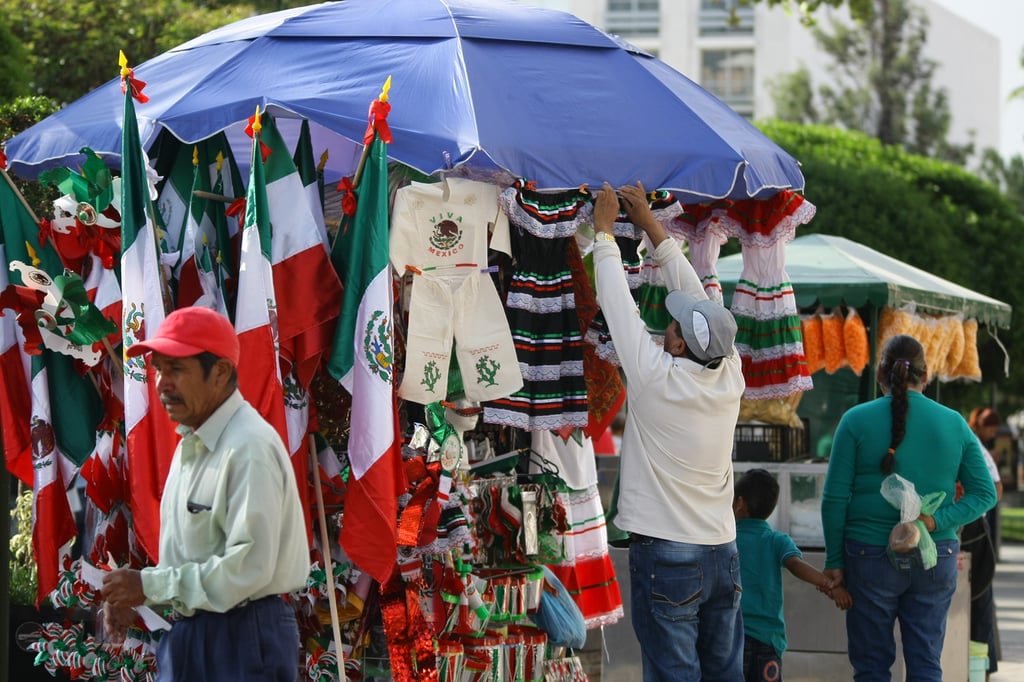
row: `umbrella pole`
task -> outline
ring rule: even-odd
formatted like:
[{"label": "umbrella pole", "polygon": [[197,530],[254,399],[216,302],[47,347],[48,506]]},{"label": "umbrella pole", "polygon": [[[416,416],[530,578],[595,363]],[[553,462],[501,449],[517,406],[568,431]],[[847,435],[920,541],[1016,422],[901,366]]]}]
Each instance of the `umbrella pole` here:
[{"label": "umbrella pole", "polygon": [[328,534],[319,467],[314,436],[309,435],[310,465],[314,473],[314,483],[320,532],[320,537],[323,550],[326,578],[326,583],[337,661],[339,678],[340,682],[346,682],[346,677],[337,602],[333,577],[333,562],[331,558],[330,546]]}]

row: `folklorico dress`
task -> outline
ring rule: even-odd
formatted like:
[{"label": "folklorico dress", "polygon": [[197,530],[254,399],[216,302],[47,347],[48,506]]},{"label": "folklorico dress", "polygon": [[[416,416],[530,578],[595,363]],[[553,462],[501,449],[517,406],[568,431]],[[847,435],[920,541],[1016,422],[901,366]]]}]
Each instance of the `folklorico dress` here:
[{"label": "folklorico dress", "polygon": [[728,219],[722,221],[741,242],[743,249],[743,268],[730,306],[738,325],[736,347],[742,359],[746,385],[745,398],[754,400],[784,397],[813,388],[805,359],[800,321],[792,286],[785,268],[785,244],[793,239],[797,227],[807,223],[814,217],[816,208],[799,194],[785,190],[766,200],[746,200],[734,202],[728,210]]},{"label": "folklorico dress", "polygon": [[548,565],[564,585],[583,614],[587,629],[614,624],[624,616],[620,590],[609,552],[606,521],[598,489],[598,480],[593,442],[588,438],[579,443],[572,439],[565,441],[551,432],[536,432],[532,434],[531,448],[558,468],[560,476],[570,490],[562,496],[566,507],[568,528],[558,536],[564,546],[564,559]]},{"label": "folklorico dress", "polygon": [[481,270],[488,266],[488,225],[494,224],[489,248],[510,254],[508,220],[498,208],[498,186],[461,178],[449,178],[440,183],[413,183],[396,191],[393,209],[390,240],[390,261],[400,275],[408,269],[415,273],[410,299],[405,372],[397,394],[404,399],[424,404],[446,399],[453,342],[467,399],[477,402],[490,400],[517,392],[523,381],[502,303],[490,276]]},{"label": "folklorico dress", "polygon": [[588,219],[591,212],[590,195],[579,189],[553,193],[535,191],[521,180],[502,192],[499,202],[511,225],[511,253],[513,257],[513,271],[506,300],[506,311],[523,380],[522,389],[483,405],[485,423],[509,425],[526,431],[540,431],[582,428],[588,425],[587,388],[584,376],[584,345],[576,309],[573,277],[569,265],[568,253],[580,222]]},{"label": "folklorico dress", "polygon": [[[644,257],[640,255],[640,248],[644,241],[645,233],[630,222],[625,212],[620,212],[613,224],[613,233],[620,250],[623,265],[629,287],[635,301],[640,305],[643,286],[645,282],[655,281],[656,275],[644,276]],[[616,365],[620,365],[610,333],[602,312],[597,312],[585,336],[587,342],[594,346],[599,357]],[[668,231],[678,232],[672,226],[672,220],[682,212],[682,206],[671,193],[664,190],[648,192],[651,210],[654,216]],[[652,329],[664,319],[664,315],[658,313],[657,308],[663,304],[663,295],[660,302],[649,296],[641,307],[641,316]],[[665,329],[663,323],[658,331]]]}]

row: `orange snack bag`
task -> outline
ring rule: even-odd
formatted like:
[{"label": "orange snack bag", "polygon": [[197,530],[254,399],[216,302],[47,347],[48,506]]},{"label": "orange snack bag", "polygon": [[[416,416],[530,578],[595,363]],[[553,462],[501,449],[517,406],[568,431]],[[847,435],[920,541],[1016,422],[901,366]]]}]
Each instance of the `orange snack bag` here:
[{"label": "orange snack bag", "polygon": [[963,358],[965,347],[964,330],[962,320],[955,316],[944,318],[948,329],[950,344],[943,368],[942,377],[948,379],[955,378],[954,374]]},{"label": "orange snack bag", "polygon": [[825,371],[830,375],[846,364],[846,358],[843,329],[844,325],[844,318],[836,312],[822,316],[822,334],[824,346],[824,357]]},{"label": "orange snack bag", "polygon": [[859,377],[870,361],[870,353],[868,336],[866,327],[862,319],[854,308],[850,308],[844,321],[843,328],[844,347],[846,360],[852,371]]},{"label": "orange snack bag", "polygon": [[825,367],[824,354],[824,348],[821,317],[815,314],[801,317],[801,323],[805,358],[809,374],[813,374]]},{"label": "orange snack bag", "polygon": [[956,378],[963,378],[980,381],[982,377],[980,366],[977,344],[978,321],[971,319],[963,321],[964,343],[964,349],[961,361],[952,375]]}]

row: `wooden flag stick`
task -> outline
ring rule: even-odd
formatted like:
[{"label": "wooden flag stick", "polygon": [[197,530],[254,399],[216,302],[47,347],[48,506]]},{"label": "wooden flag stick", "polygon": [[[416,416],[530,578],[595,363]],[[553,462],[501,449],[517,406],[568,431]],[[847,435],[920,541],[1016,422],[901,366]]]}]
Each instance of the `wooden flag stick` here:
[{"label": "wooden flag stick", "polygon": [[338,609],[333,576],[333,563],[331,554],[321,482],[319,466],[314,436],[309,435],[310,465],[314,473],[314,483],[320,531],[320,537],[324,559],[328,597],[337,660],[339,680],[343,682],[347,680],[345,669]]},{"label": "wooden flag stick", "polygon": [[218,201],[229,204],[233,203],[237,199],[231,197],[202,190],[193,190],[193,195],[200,198]]},{"label": "wooden flag stick", "polygon": [[124,371],[121,357],[116,354],[108,338],[104,337],[102,342],[114,366],[117,370],[123,377]]}]

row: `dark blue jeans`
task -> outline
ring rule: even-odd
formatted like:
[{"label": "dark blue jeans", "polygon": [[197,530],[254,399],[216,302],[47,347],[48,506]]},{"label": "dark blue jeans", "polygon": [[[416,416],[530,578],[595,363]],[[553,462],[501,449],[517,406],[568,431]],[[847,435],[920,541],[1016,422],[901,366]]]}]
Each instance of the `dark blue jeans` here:
[{"label": "dark blue jeans", "polygon": [[293,607],[276,596],[254,601],[225,613],[203,612],[177,621],[158,643],[157,656],[157,682],[295,682],[298,676],[299,650],[298,629]]},{"label": "dark blue jeans", "polygon": [[891,564],[884,547],[847,540],[845,544],[845,584],[853,599],[853,606],[846,615],[849,659],[855,671],[854,680],[886,681],[891,679],[891,668],[895,660],[894,623],[899,620],[907,682],[941,682],[943,678],[940,663],[948,610],[956,587],[959,541],[936,542],[937,566],[926,570],[918,563],[907,570],[898,570]]},{"label": "dark blue jeans", "polygon": [[745,635],[744,642],[744,654],[743,665],[745,682],[781,682],[782,678],[781,665],[781,660],[773,646]]},{"label": "dark blue jeans", "polygon": [[740,608],[741,584],[738,555],[735,542],[710,546],[673,542],[634,535],[629,547],[630,557],[632,625],[641,646],[644,682],[737,682],[742,679],[743,629]]}]

